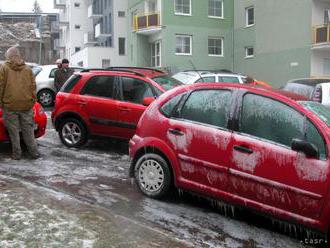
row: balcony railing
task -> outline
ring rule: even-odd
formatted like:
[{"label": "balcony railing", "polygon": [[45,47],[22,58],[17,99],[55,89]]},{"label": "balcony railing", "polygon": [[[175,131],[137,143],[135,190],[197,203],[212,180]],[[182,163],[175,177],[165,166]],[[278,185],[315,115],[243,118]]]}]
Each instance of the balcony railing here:
[{"label": "balcony railing", "polygon": [[314,26],[313,29],[313,44],[325,43],[329,43],[330,41],[330,24],[323,24],[325,25]]},{"label": "balcony railing", "polygon": [[94,33],[88,32],[90,33],[84,33],[84,43],[85,45],[90,44],[96,44],[97,42],[95,38],[95,37]]},{"label": "balcony railing", "polygon": [[160,28],[160,17],[159,13],[150,13],[146,14],[138,15],[134,16],[134,21],[133,25],[134,27],[134,31],[138,31],[148,29]]},{"label": "balcony railing", "polygon": [[54,8],[57,9],[64,9],[66,6],[66,0],[54,0]]},{"label": "balcony railing", "polygon": [[88,12],[87,14],[88,18],[101,18],[102,16],[102,15],[101,11],[99,11],[94,7],[92,6],[94,5],[90,5],[88,8],[87,12]]}]

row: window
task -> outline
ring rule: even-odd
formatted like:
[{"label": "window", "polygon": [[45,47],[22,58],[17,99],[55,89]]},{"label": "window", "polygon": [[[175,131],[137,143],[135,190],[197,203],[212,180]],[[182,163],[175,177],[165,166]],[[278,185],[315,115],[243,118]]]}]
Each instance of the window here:
[{"label": "window", "polygon": [[208,39],[208,55],[211,56],[223,56],[223,38],[211,37],[209,38]]},{"label": "window", "polygon": [[231,103],[231,92],[227,90],[200,90],[192,93],[187,100],[181,111],[181,118],[193,121],[211,125],[219,127],[227,128],[228,119]]},{"label": "window", "polygon": [[82,49],[79,47],[75,47],[75,53],[80,51]]},{"label": "window", "polygon": [[223,0],[208,0],[208,16],[214,18],[223,18]]},{"label": "window", "polygon": [[225,76],[221,76],[219,79],[219,82],[223,82],[234,83],[240,83],[239,79],[238,78],[238,77]]},{"label": "window", "polygon": [[161,45],[160,41],[154,42],[156,43],[151,44],[151,66],[154,67],[161,67]]},{"label": "window", "polygon": [[192,55],[192,36],[188,35],[176,35],[176,48],[175,53],[178,55]]},{"label": "window", "polygon": [[79,8],[80,7],[80,3],[76,2],[74,3],[74,7]]},{"label": "window", "polygon": [[125,11],[118,11],[118,17],[125,17]]},{"label": "window", "polygon": [[250,58],[254,57],[254,48],[252,47],[246,47],[245,50],[245,56],[246,58]]},{"label": "window", "polygon": [[82,27],[79,25],[75,25],[75,29],[80,29]]},{"label": "window", "polygon": [[146,97],[154,97],[151,87],[146,83],[140,80],[133,78],[125,77],[121,77],[122,89],[122,99],[125,101],[131,102],[139,104],[142,104],[143,99]]},{"label": "window", "polygon": [[269,98],[252,94],[246,94],[243,99],[243,105],[240,124],[240,132],[248,134],[290,147],[291,147],[292,139],[296,139],[305,140],[315,145],[318,149],[320,154],[320,158],[326,158],[326,148],[322,137],[312,123],[307,119],[307,125],[305,125],[305,117],[295,110],[285,104]]},{"label": "window", "polygon": [[212,82],[216,82],[216,77],[214,76],[210,76],[208,77],[203,77],[198,79],[195,83],[199,83]]},{"label": "window", "polygon": [[181,94],[178,95],[172,98],[168,101],[161,107],[161,111],[166,117],[170,117],[174,109],[178,104],[183,95]]},{"label": "window", "polygon": [[111,76],[95,76],[88,80],[83,88],[81,92],[82,95],[88,95],[101,97],[114,98],[114,93],[115,77]]},{"label": "window", "polygon": [[178,15],[191,15],[191,0],[174,0],[175,8],[175,14]]},{"label": "window", "polygon": [[105,68],[110,67],[110,59],[102,59],[102,68]]},{"label": "window", "polygon": [[125,38],[121,37],[119,39],[118,37],[119,49],[119,55],[124,55],[126,54],[125,47],[126,46],[125,43]]},{"label": "window", "polygon": [[246,21],[246,27],[248,27],[254,25],[254,7],[249,7],[245,9]]},{"label": "window", "polygon": [[81,75],[72,75],[65,83],[63,87],[62,87],[60,91],[62,92],[66,92],[67,93],[71,91],[79,81],[81,77]]}]

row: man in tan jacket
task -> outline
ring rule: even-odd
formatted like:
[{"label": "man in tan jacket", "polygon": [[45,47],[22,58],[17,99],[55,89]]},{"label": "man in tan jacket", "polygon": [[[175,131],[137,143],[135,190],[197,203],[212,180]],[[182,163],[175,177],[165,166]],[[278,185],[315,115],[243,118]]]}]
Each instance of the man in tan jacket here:
[{"label": "man in tan jacket", "polygon": [[12,147],[12,159],[19,160],[22,154],[20,144],[20,130],[22,133],[23,138],[32,159],[36,159],[40,156],[38,150],[36,141],[34,135],[34,119],[33,107],[36,100],[36,85],[34,76],[31,69],[24,63],[17,47],[12,47],[7,50],[6,55],[6,61],[0,68],[0,107],[3,108],[3,117],[4,123],[9,135]]}]

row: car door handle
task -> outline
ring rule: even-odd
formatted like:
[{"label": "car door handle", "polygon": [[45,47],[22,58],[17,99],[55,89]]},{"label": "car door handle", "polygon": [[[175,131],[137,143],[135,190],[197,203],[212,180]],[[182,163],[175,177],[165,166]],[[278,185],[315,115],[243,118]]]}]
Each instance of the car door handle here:
[{"label": "car door handle", "polygon": [[119,110],[122,111],[126,111],[127,112],[131,110],[130,108],[124,107],[119,107]]},{"label": "car door handle", "polygon": [[172,134],[180,136],[183,136],[185,134],[179,129],[168,129],[168,133],[169,132]]},{"label": "car door handle", "polygon": [[87,105],[87,102],[83,101],[78,101],[78,104],[81,105]]},{"label": "car door handle", "polygon": [[247,147],[243,146],[236,146],[232,147],[235,148],[233,149],[241,152],[250,154],[253,153],[253,150]]}]

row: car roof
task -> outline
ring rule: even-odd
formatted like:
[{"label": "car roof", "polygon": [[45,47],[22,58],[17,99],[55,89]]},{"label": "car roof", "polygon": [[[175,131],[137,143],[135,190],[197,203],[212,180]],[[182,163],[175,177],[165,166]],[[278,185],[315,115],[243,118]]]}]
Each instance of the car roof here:
[{"label": "car roof", "polygon": [[162,70],[156,68],[144,67],[135,67],[121,66],[118,66],[114,67],[109,67],[105,69],[108,70],[116,70],[131,71],[137,72],[144,75],[146,77],[152,78],[160,76],[167,75],[168,73]]},{"label": "car roof", "polygon": [[203,76],[235,76],[244,77],[246,76],[236,73],[227,72],[215,71],[182,71],[175,74],[185,74],[198,77]]},{"label": "car roof", "polygon": [[320,83],[326,82],[330,82],[330,78],[322,77],[324,78],[303,78],[293,79],[289,80],[286,84],[301,84],[305,85],[314,86]]}]

